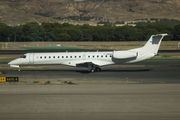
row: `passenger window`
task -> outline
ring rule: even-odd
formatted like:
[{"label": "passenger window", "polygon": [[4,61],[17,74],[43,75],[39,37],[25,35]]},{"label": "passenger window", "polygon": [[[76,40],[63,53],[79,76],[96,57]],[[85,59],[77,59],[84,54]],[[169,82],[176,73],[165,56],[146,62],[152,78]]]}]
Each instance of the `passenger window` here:
[{"label": "passenger window", "polygon": [[99,57],[97,54],[97,59]]},{"label": "passenger window", "polygon": [[111,54],[110,57],[112,57]]},{"label": "passenger window", "polygon": [[51,56],[48,57],[51,58]]},{"label": "passenger window", "polygon": [[60,56],[57,57],[60,58]]},{"label": "passenger window", "polygon": [[90,58],[90,56],[87,57]]},{"label": "passenger window", "polygon": [[78,57],[81,58],[81,56]]},{"label": "passenger window", "polygon": [[64,58],[64,56],[61,57]]},{"label": "passenger window", "polygon": [[106,56],[107,58],[107,55]]},{"label": "passenger window", "polygon": [[40,59],[42,59],[42,56],[40,56]]},{"label": "passenger window", "polygon": [[103,57],[103,55],[100,56]]},{"label": "passenger window", "polygon": [[72,58],[72,56],[69,57]]},{"label": "passenger window", "polygon": [[76,59],[76,56],[75,57]]},{"label": "passenger window", "polygon": [[94,56],[93,57],[94,59]]},{"label": "passenger window", "polygon": [[65,57],[68,58],[68,56]]},{"label": "passenger window", "polygon": [[52,57],[55,58],[55,57],[56,56]]},{"label": "passenger window", "polygon": [[47,56],[43,57],[46,58],[46,57]]}]

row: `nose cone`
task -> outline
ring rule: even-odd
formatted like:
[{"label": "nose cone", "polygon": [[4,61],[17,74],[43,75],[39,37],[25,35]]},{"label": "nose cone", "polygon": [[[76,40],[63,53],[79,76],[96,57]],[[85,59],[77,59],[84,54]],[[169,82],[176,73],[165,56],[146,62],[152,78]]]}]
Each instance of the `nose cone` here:
[{"label": "nose cone", "polygon": [[12,63],[12,61],[11,61],[7,64],[11,65]]},{"label": "nose cone", "polygon": [[12,65],[16,65],[17,61],[16,63],[14,59],[13,61],[11,61],[7,64]]},{"label": "nose cone", "polygon": [[11,65],[17,65],[21,64],[21,61],[19,59],[15,59],[15,60],[9,62],[8,64]]}]

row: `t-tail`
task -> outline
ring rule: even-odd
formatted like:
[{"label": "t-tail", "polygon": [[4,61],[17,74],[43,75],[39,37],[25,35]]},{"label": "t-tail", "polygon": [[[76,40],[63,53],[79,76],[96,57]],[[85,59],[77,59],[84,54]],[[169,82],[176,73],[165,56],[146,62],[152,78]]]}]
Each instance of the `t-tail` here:
[{"label": "t-tail", "polygon": [[138,56],[137,56],[136,60],[129,61],[131,62],[129,63],[137,62],[149,59],[155,56],[156,55],[157,55],[162,39],[166,36],[168,36],[168,34],[159,34],[155,35],[151,35],[151,36],[147,42],[143,47],[129,50],[130,51],[137,52],[138,54]]},{"label": "t-tail", "polygon": [[142,48],[143,51],[149,53],[156,55],[157,55],[161,42],[164,36],[168,36],[168,34],[159,34],[155,35],[152,35],[148,41]]},{"label": "t-tail", "polygon": [[151,35],[151,36],[147,42],[143,47],[135,49],[132,50],[135,51],[136,51],[142,54],[143,53],[149,54],[153,54],[154,56],[157,55],[161,42],[164,37],[164,36],[168,36],[168,34],[159,34],[155,35]]}]

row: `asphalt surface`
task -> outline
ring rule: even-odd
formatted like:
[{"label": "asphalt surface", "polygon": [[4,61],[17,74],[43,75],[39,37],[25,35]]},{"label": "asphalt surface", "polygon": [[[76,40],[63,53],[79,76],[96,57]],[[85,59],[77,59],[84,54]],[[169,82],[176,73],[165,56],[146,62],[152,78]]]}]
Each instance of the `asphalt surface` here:
[{"label": "asphalt surface", "polygon": [[[47,120],[51,119],[56,120],[118,120],[122,119],[125,120],[165,120],[169,119],[174,120],[179,120],[180,116],[180,83],[180,60],[150,60],[148,61],[130,65],[116,65],[103,67],[101,72],[90,73],[84,68],[69,67],[60,65],[56,66],[46,66],[40,67],[24,68],[19,72],[15,69],[4,68],[6,69],[0,69],[1,72],[0,77],[19,77],[20,80],[25,82],[13,83],[0,83],[0,120]],[[51,81],[51,84],[32,83],[37,80]],[[62,84],[66,80],[77,84]]]},{"label": "asphalt surface", "polygon": [[0,87],[0,120],[60,120],[122,120],[163,120],[179,120],[180,116],[180,84],[101,84],[59,85],[7,85],[1,84]]}]

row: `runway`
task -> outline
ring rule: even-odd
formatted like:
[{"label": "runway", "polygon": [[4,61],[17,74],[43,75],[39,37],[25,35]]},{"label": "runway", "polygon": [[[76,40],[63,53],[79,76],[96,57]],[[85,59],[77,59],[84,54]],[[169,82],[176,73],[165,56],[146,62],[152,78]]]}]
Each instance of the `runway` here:
[{"label": "runway", "polygon": [[145,62],[129,65],[115,65],[103,67],[101,72],[89,73],[86,68],[82,68],[63,66],[61,65],[57,66],[45,66],[37,68],[36,67],[27,69],[28,68],[21,68],[23,69],[19,72],[15,69],[2,69],[0,70],[3,74],[0,75],[0,76],[7,77],[18,77],[21,79],[19,80],[24,80],[28,81],[30,79],[36,80],[40,79],[49,80],[47,79],[54,80],[84,80],[89,81],[93,80],[104,81],[114,81],[112,80],[121,81],[128,81],[126,80],[136,83],[140,83],[141,80],[143,80],[143,83],[180,83],[180,73],[179,75],[180,69],[180,61],[178,60],[150,60]]}]

